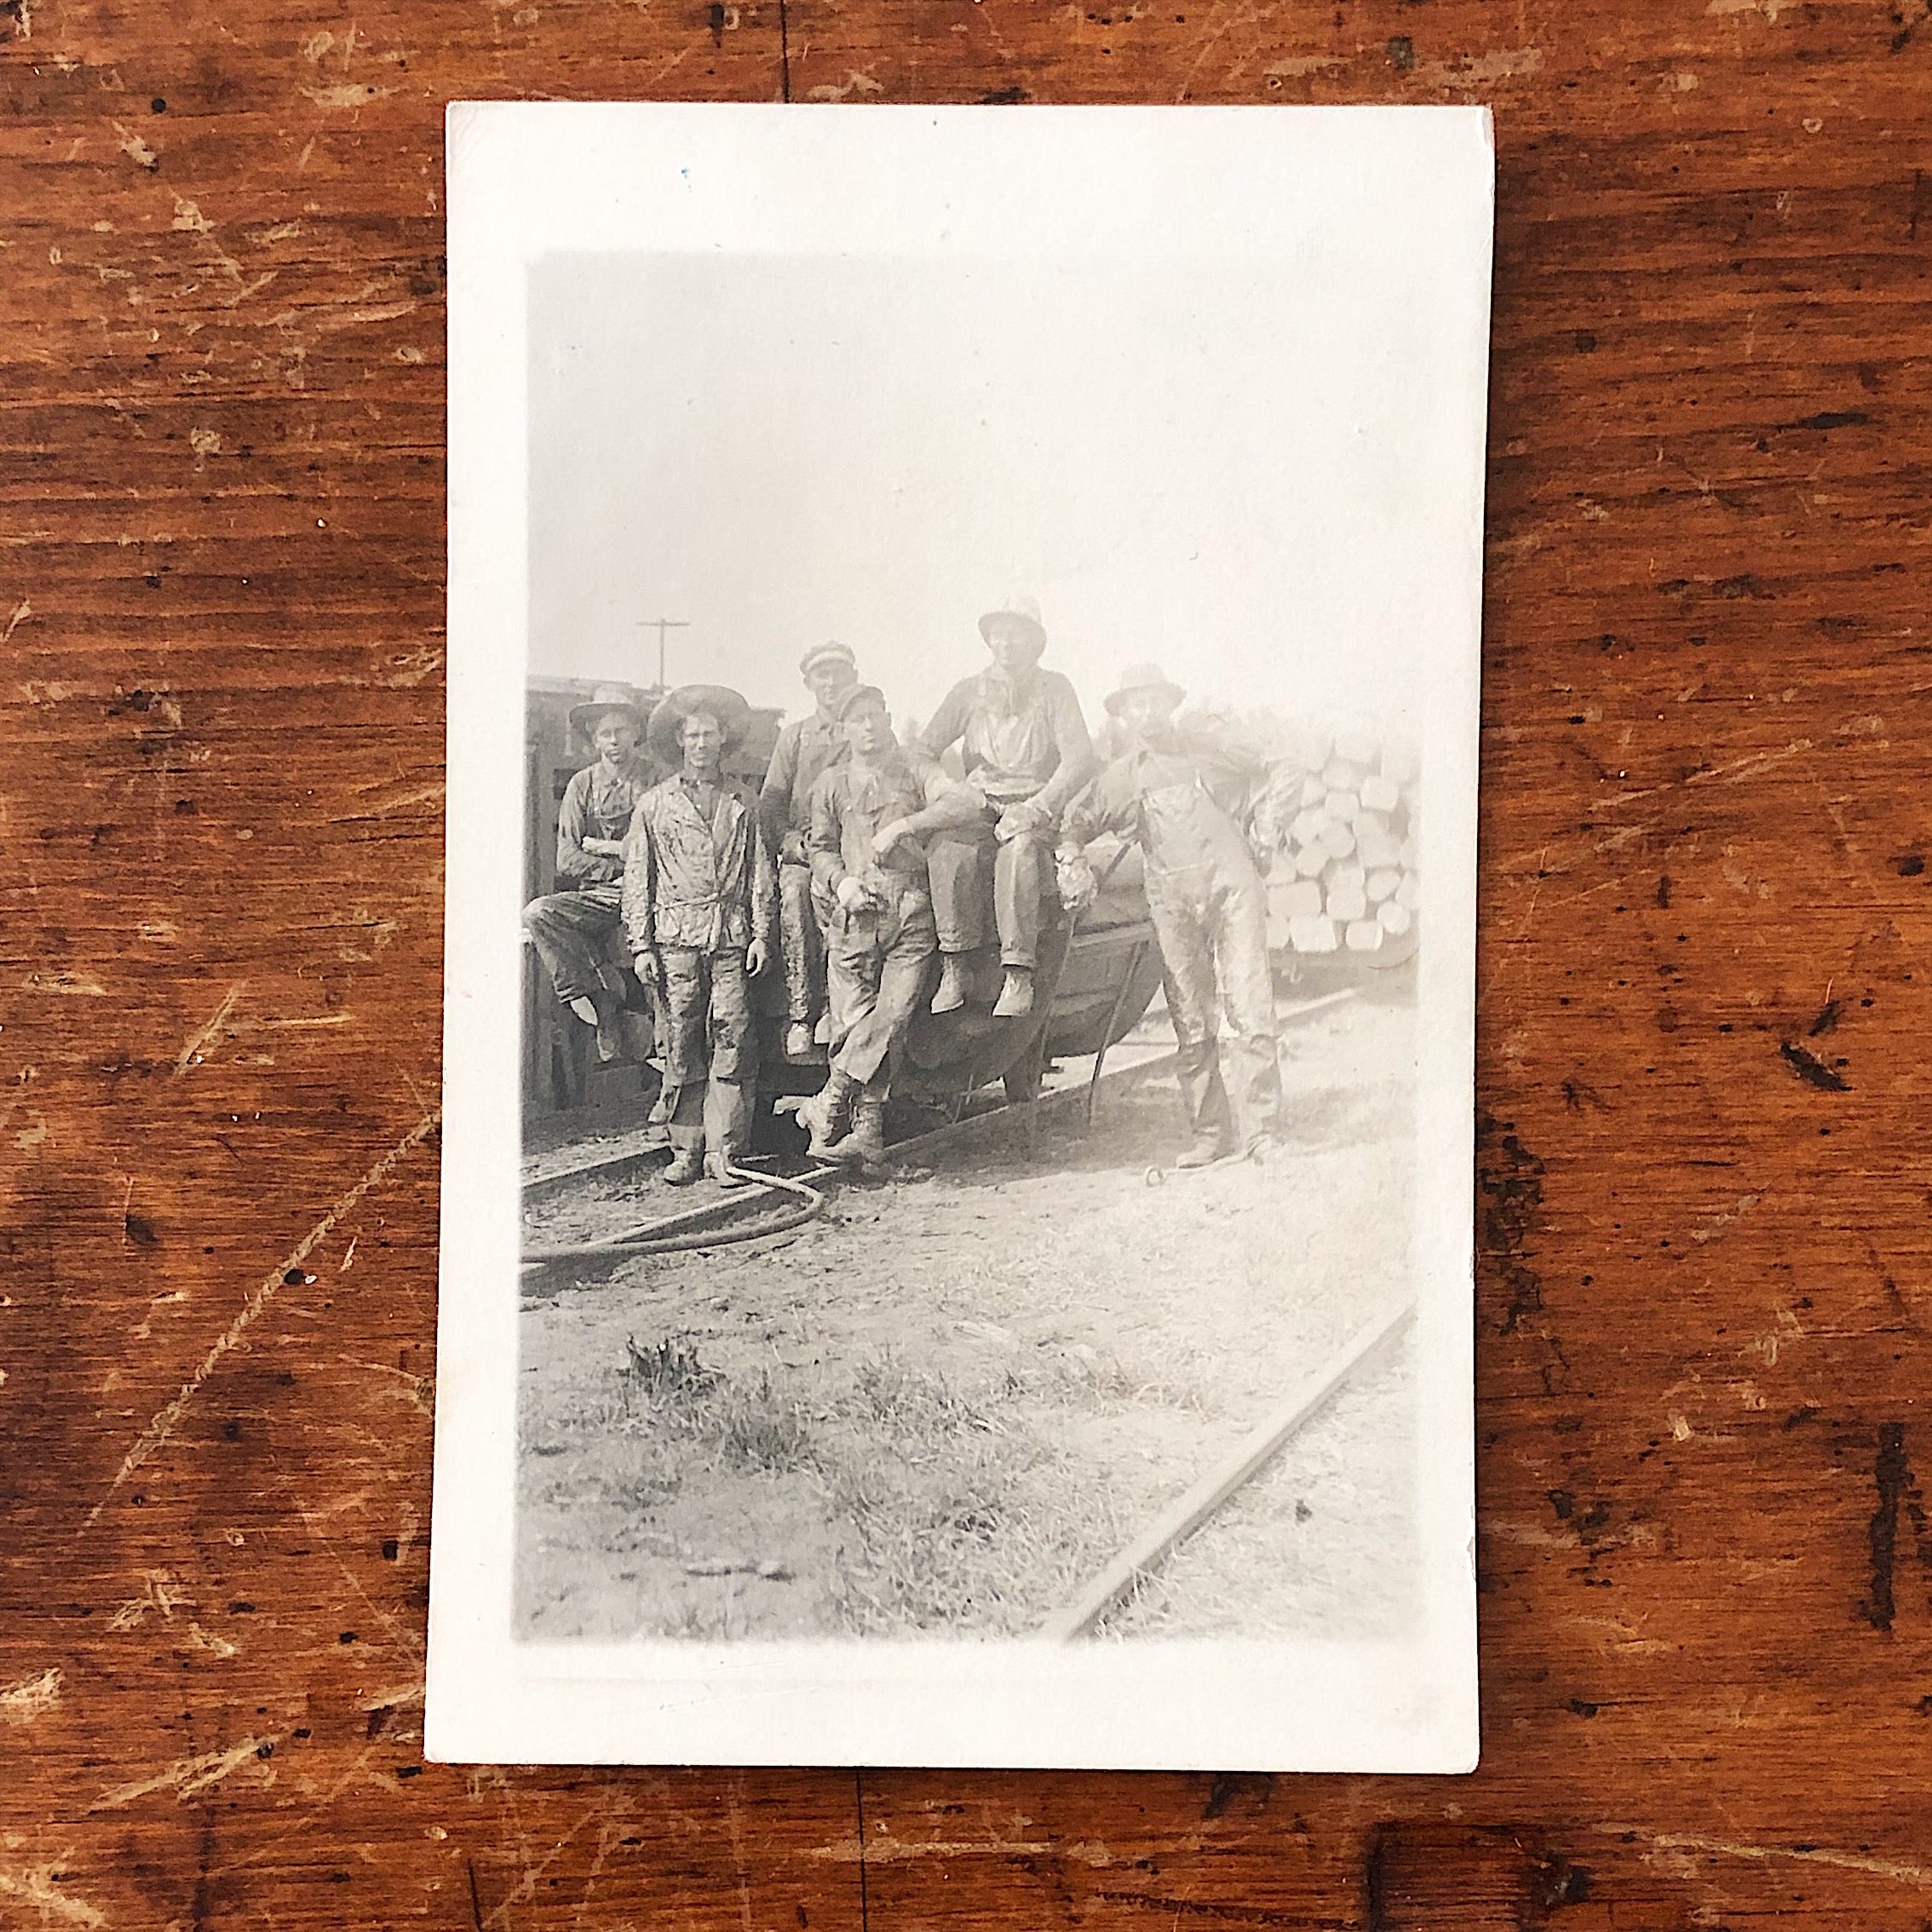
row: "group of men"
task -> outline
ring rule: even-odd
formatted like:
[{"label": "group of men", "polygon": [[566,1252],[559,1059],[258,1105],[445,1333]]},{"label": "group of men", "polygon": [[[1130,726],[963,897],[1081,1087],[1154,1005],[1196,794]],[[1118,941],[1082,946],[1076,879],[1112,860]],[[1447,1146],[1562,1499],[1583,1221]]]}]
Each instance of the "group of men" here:
[{"label": "group of men", "polygon": [[[692,684],[668,693],[646,718],[622,691],[600,691],[571,716],[598,755],[566,787],[557,825],[559,891],[532,902],[524,921],[561,1001],[596,1031],[601,1057],[618,1055],[624,990],[607,952],[616,934],[653,1007],[674,1185],[709,1174],[725,1186],[741,1184],[756,1095],[756,1038],[750,986],[776,951],[785,978],[787,1058],[827,1048],[827,1081],[799,1110],[815,1156],[880,1169],[892,1055],[918,1013],[953,1011],[975,999],[970,960],[997,942],[1000,974],[993,1016],[1021,1021],[1032,1012],[1044,892],[1078,905],[1095,889],[1084,847],[1107,833],[1140,843],[1193,1139],[1180,1163],[1197,1167],[1240,1152],[1262,1157],[1278,1143],[1281,1103],[1263,885],[1240,824],[1212,790],[1212,761],[1174,727],[1183,693],[1152,665],[1132,666],[1105,702],[1125,737],[1125,752],[1101,769],[1072,683],[1041,664],[1047,635],[1033,601],[1017,597],[979,620],[990,664],[956,685],[914,743],[899,743],[885,697],[837,642],[808,651],[799,668],[815,708],[781,730],[762,788],[754,799],[722,774],[751,720],[745,699],[725,687]],[[653,783],[645,745],[673,774]],[[1222,1021],[1233,1093],[1222,1076]],[[958,776],[940,761],[957,745]]]}]

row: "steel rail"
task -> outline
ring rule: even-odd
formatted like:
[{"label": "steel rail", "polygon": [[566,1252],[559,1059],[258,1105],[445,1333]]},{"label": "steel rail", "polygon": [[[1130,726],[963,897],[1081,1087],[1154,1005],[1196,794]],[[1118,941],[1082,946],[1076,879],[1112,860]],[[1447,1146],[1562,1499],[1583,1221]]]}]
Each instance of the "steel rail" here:
[{"label": "steel rail", "polygon": [[1034,1636],[1049,1643],[1069,1643],[1085,1635],[1130,1589],[1268,1463],[1297,1429],[1325,1404],[1347,1378],[1385,1345],[1415,1310],[1414,1299],[1406,1297],[1385,1304],[1349,1337],[1341,1348],[1296,1385],[1287,1398],[1219,1463],[1210,1469],[1066,1604],[1040,1624]]}]

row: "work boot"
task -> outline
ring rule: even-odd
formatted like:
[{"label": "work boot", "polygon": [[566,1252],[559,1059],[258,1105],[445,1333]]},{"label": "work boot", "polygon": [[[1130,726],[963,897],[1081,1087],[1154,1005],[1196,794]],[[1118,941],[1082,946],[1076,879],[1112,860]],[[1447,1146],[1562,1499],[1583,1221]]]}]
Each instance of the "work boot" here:
[{"label": "work boot", "polygon": [[1191,1144],[1176,1159],[1175,1164],[1178,1169],[1197,1169],[1205,1167],[1228,1157],[1234,1150],[1232,1142],[1224,1136],[1209,1133],[1197,1135]]},{"label": "work boot", "polygon": [[812,1038],[814,1044],[830,1046],[832,1036],[832,1020],[829,1009],[819,1015],[812,1032]]},{"label": "work boot", "polygon": [[831,1071],[825,1085],[820,1091],[799,1103],[795,1116],[811,1135],[808,1152],[814,1159],[831,1159],[844,1124],[854,1085],[851,1077],[836,1067]]},{"label": "work boot", "polygon": [[954,952],[941,954],[941,977],[931,1003],[931,1011],[935,1015],[957,1009],[965,1004],[968,998],[963,956]]},{"label": "work boot", "polygon": [[860,1099],[852,1132],[833,1149],[835,1158],[848,1164],[856,1164],[866,1173],[876,1177],[888,1171],[888,1162],[883,1132],[884,1098],[865,1094]]},{"label": "work boot", "polygon": [[681,1187],[693,1184],[701,1177],[704,1166],[703,1150],[699,1147],[681,1147],[675,1150],[673,1159],[664,1176],[668,1186]]},{"label": "work boot", "polygon": [[732,1152],[706,1154],[704,1160],[704,1172],[722,1188],[736,1188],[750,1185],[752,1178],[736,1167],[737,1154]]},{"label": "work boot", "polygon": [[794,1020],[787,1026],[784,1045],[785,1057],[794,1061],[809,1059],[814,1041],[813,1027],[809,1022],[802,1020]]},{"label": "work boot", "polygon": [[993,1009],[994,1017],[1022,1017],[1031,1013],[1034,1003],[1033,973],[1031,968],[1009,965],[1005,969],[1002,991]]}]

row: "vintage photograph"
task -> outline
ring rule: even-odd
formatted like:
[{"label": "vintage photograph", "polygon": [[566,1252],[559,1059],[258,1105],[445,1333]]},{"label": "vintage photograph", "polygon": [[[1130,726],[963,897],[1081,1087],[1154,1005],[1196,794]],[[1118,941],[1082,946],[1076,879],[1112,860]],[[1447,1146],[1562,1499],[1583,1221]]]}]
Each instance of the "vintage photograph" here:
[{"label": "vintage photograph", "polygon": [[[492,728],[522,757],[489,780],[516,800],[517,893],[451,940],[474,944],[515,963],[515,1147],[511,1412],[494,1417],[508,1639],[536,1680],[664,1672],[669,1657],[849,1656],[1028,1653],[1199,1658],[1229,1645],[1398,1662],[1444,1647],[1444,1557],[1467,1539],[1467,1365],[1429,1340],[1467,1315],[1467,1120],[1481,438],[1481,327],[1446,368],[1440,315],[1400,298],[1417,263],[1319,209],[1294,248],[1124,246],[546,246],[520,264],[521,676],[491,675]],[[1468,280],[1486,286],[1486,143],[1463,143],[1483,250]]]}]

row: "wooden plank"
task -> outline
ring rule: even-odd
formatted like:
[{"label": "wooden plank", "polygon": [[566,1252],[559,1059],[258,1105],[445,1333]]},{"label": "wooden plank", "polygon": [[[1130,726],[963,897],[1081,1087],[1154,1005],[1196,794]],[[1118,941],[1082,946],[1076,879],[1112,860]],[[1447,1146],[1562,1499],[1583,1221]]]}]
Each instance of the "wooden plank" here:
[{"label": "wooden plank", "polygon": [[1314,1370],[1227,1457],[1197,1480],[1067,1604],[1043,1622],[1036,1635],[1050,1642],[1069,1642],[1085,1634],[1140,1577],[1212,1515],[1216,1509],[1262,1468],[1355,1370],[1391,1338],[1413,1311],[1413,1300],[1405,1297],[1379,1308],[1350,1336],[1337,1351]]}]

